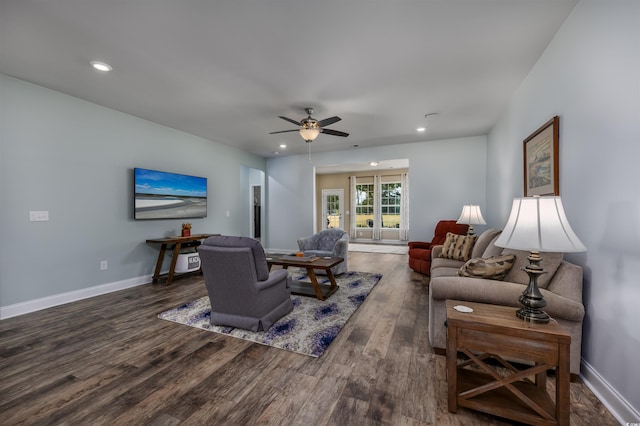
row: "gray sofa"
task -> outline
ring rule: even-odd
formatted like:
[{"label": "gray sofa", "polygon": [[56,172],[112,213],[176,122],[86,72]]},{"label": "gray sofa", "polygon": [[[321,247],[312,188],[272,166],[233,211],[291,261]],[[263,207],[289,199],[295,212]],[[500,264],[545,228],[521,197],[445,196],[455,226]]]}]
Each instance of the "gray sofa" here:
[{"label": "gray sofa", "polygon": [[[450,299],[516,307],[522,307],[518,300],[529,280],[528,275],[519,268],[527,263],[528,252],[498,248],[494,243],[500,231],[493,229],[488,229],[479,236],[473,248],[471,258],[484,258],[512,252],[516,257],[514,266],[502,281],[482,278],[458,276],[458,271],[465,262],[439,257],[443,246],[437,246],[432,249],[431,277],[429,287],[429,341],[436,352],[443,353],[446,347],[446,311],[445,300]],[[541,275],[538,282],[547,305],[544,310],[571,334],[570,372],[574,375],[578,375],[580,371],[582,329],[585,310],[582,301],[583,272],[581,267],[562,260],[562,253],[540,253],[543,258],[542,265],[549,273]]]},{"label": "gray sofa", "polygon": [[248,237],[226,236],[213,236],[206,239],[198,248],[201,259],[202,269],[212,308],[210,320],[212,325],[220,325],[231,326],[254,331],[263,331],[268,329],[272,324],[283,316],[292,311],[293,306],[290,294],[290,286],[291,280],[286,269],[279,269],[270,272],[262,245],[258,241]]}]

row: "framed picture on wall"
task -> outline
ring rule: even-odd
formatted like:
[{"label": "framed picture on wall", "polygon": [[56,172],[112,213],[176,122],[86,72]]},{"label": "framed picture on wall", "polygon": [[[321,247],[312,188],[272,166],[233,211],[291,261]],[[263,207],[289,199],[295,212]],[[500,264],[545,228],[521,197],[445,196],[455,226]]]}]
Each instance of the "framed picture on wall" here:
[{"label": "framed picture on wall", "polygon": [[559,153],[559,117],[555,116],[539,128],[532,134],[524,140],[523,154],[524,160],[524,197],[538,195],[559,195],[559,163],[558,159]]}]

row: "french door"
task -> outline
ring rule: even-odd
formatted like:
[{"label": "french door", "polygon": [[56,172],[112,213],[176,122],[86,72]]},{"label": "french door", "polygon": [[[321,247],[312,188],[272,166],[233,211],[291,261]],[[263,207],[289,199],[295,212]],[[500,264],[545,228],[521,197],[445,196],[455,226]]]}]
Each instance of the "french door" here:
[{"label": "french door", "polygon": [[322,189],[322,229],[339,229],[344,230],[344,189]]}]

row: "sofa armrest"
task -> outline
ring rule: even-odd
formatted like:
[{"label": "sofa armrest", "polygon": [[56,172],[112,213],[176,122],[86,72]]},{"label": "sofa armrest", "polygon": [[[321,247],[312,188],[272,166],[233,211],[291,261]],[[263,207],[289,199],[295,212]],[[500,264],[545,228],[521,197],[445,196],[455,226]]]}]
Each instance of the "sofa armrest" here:
[{"label": "sofa armrest", "polygon": [[409,241],[408,243],[409,249],[413,249],[417,248],[422,249],[428,249],[431,247],[431,243],[429,242],[415,241]]},{"label": "sofa armrest", "polygon": [[[522,307],[518,299],[527,286],[521,284],[477,278],[444,276],[432,279],[430,283],[430,292],[433,299],[438,300],[452,299],[456,300],[483,303],[506,306]],[[544,309],[552,318],[580,322],[584,316],[584,306],[579,302],[559,295],[547,290],[541,290],[547,304]]]},{"label": "sofa armrest", "polygon": [[439,258],[441,254],[443,249],[443,245],[433,245],[431,251],[431,259]]}]

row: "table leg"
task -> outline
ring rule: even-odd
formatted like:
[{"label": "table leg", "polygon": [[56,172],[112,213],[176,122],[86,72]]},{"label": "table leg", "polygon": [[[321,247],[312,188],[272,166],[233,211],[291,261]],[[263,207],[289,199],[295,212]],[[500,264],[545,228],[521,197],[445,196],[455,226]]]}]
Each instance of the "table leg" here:
[{"label": "table leg", "polygon": [[327,276],[329,279],[331,284],[329,285],[333,293],[338,286],[335,277],[330,267],[325,271],[327,272]]},{"label": "table leg", "polygon": [[556,374],[556,418],[559,426],[570,424],[570,345],[561,344],[559,347],[559,356]]},{"label": "table leg", "polygon": [[158,260],[157,261],[154,274],[153,276],[152,283],[157,283],[159,279],[167,245],[163,243],[159,252]]},{"label": "table leg", "polygon": [[170,267],[165,285],[170,285],[173,279],[176,264],[180,253],[181,243],[177,242],[173,250],[173,254],[171,262]]},{"label": "table leg", "polygon": [[317,300],[318,299],[323,301],[326,299],[325,298],[322,293],[313,267],[308,267],[307,270],[310,280],[315,292]]},{"label": "table leg", "polygon": [[[536,387],[540,388],[541,389],[546,390],[547,374],[547,370],[545,370],[535,375],[535,381]],[[536,367],[540,363],[535,363]]]},{"label": "table leg", "polygon": [[449,325],[447,331],[447,347],[446,358],[448,394],[448,411],[452,413],[457,413],[457,371],[458,367],[457,362],[457,332],[456,328]]}]

